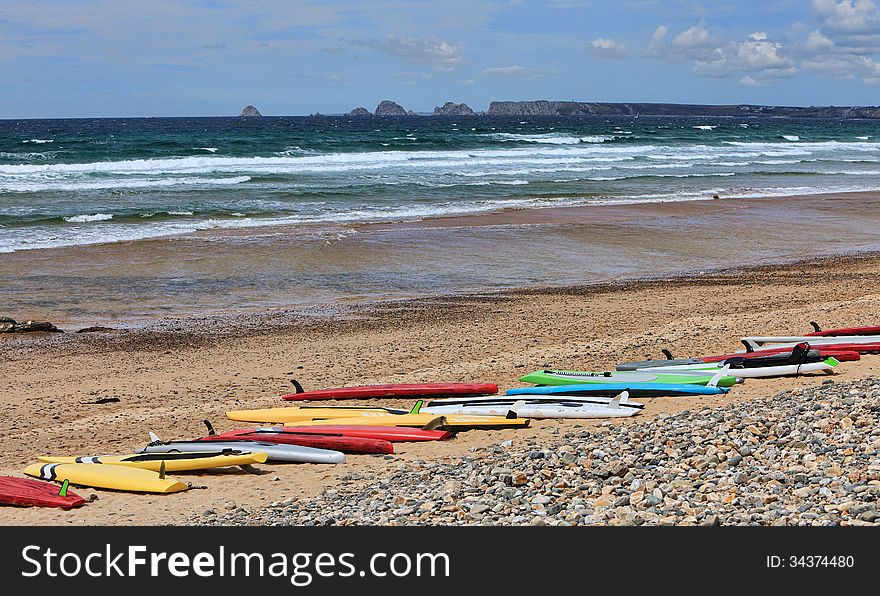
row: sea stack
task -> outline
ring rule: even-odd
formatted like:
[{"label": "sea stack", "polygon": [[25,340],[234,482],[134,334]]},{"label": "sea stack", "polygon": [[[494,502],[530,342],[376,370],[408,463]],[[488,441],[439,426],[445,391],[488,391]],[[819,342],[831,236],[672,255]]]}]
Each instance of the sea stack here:
[{"label": "sea stack", "polygon": [[380,116],[404,116],[408,115],[406,110],[401,105],[389,100],[383,100],[378,105],[375,111],[375,115]]},{"label": "sea stack", "polygon": [[350,116],[368,116],[372,115],[370,111],[363,107],[357,107],[352,110],[345,115]]},{"label": "sea stack", "polygon": [[457,104],[449,101],[442,106],[438,106],[434,108],[433,113],[434,116],[471,116],[475,115],[474,111],[465,103],[461,103]]},{"label": "sea stack", "polygon": [[252,105],[248,105],[241,111],[240,116],[245,117],[258,117],[263,115],[257,110],[257,108]]}]

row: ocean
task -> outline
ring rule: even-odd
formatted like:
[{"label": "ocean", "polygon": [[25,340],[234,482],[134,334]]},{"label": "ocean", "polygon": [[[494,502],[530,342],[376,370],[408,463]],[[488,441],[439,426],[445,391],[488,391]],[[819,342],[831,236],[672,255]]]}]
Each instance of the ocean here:
[{"label": "ocean", "polygon": [[[873,249],[876,202],[814,201],[819,195],[880,191],[880,121],[765,118],[593,117],[576,118],[418,117],[337,117],[79,119],[0,121],[0,298],[8,310],[0,315],[57,317],[63,320],[127,319],[185,312],[218,312],[353,299],[480,291],[539,285],[553,285],[780,258],[807,253]],[[501,219],[476,228],[459,219],[445,227],[429,225],[436,218],[476,218],[501,211],[526,214],[557,207],[595,208],[606,219],[567,223],[558,212],[544,225]],[[687,205],[718,195],[729,212],[687,212]]]},{"label": "ocean", "polygon": [[399,118],[301,117],[299,118],[186,118],[0,121],[0,251],[4,252],[185,234],[206,229],[410,219],[516,208],[706,199],[715,194],[726,198],[807,194],[834,191],[880,190],[880,123],[869,121],[821,121],[778,119],[580,118],[403,117]]}]

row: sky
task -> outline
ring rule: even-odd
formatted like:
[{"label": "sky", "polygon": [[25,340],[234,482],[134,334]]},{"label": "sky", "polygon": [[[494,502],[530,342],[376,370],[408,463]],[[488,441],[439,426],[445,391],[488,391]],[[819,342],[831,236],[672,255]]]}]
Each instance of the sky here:
[{"label": "sky", "polygon": [[871,0],[608,0],[448,0],[436,1],[200,0],[0,1],[0,118],[235,115],[249,103],[266,115],[340,114],[360,105],[372,111],[381,99],[391,99],[416,112],[427,112],[447,101],[465,102],[477,111],[487,109],[489,101],[542,99],[621,102],[742,103],[785,105],[880,105],[880,6]]}]

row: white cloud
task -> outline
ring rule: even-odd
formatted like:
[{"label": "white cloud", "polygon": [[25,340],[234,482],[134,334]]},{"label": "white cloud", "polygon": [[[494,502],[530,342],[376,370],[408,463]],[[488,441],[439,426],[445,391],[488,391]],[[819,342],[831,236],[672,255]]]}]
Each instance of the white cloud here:
[{"label": "white cloud", "polygon": [[694,61],[694,73],[718,77],[724,77],[742,73],[751,73],[751,81],[766,81],[793,76],[795,72],[795,61],[784,54],[784,47],[781,43],[770,41],[765,32],[757,32],[749,35],[745,41],[737,43],[733,42],[715,49],[710,59]]},{"label": "white cloud", "polygon": [[722,41],[710,33],[706,26],[705,21],[701,20],[698,24],[678,33],[670,42],[666,43],[668,29],[664,26],[658,26],[654,32],[648,47],[648,55],[670,62],[679,63],[694,60],[706,60],[721,45]]},{"label": "white cloud", "polygon": [[739,80],[740,84],[748,86],[761,86],[764,84],[751,77],[753,76],[746,75]]},{"label": "white cloud", "polygon": [[508,65],[510,66],[492,67],[483,69],[482,73],[484,74],[506,76],[520,76],[527,73],[530,70],[519,65]]},{"label": "white cloud", "polygon": [[814,17],[822,24],[822,28],[828,31],[845,34],[877,34],[880,29],[880,15],[875,4],[870,0],[843,0],[839,2],[835,0],[812,0],[811,6]]},{"label": "white cloud", "polygon": [[880,67],[873,55],[880,53],[880,8],[870,0],[813,0],[811,4],[812,13],[820,28],[812,31],[801,46],[804,67],[826,76],[844,80],[859,77],[867,84],[880,84]]},{"label": "white cloud", "polygon": [[594,56],[602,58],[609,58],[616,59],[623,58],[629,55],[629,50],[625,45],[621,44],[610,38],[600,38],[593,39],[587,46],[587,52]]},{"label": "white cloud", "polygon": [[381,40],[371,40],[359,43],[389,54],[408,62],[428,65],[438,70],[448,72],[464,61],[463,50],[463,44],[453,44],[435,37],[419,38],[390,34]]},{"label": "white cloud", "polygon": [[679,33],[667,43],[668,29],[664,26],[657,27],[648,46],[648,55],[672,63],[691,62],[694,74],[715,77],[730,77],[739,75],[741,83],[747,85],[765,84],[777,79],[793,76],[796,72],[794,59],[787,55],[787,48],[780,42],[771,40],[769,34],[763,31],[753,32],[742,42],[726,42],[710,32],[704,21]]}]

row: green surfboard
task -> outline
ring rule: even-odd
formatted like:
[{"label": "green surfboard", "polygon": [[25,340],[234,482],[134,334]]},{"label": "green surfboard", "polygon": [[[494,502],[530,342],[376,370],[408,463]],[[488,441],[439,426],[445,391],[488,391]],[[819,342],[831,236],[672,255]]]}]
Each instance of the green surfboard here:
[{"label": "green surfboard", "polygon": [[[554,386],[571,384],[604,383],[649,382],[672,384],[705,385],[711,382],[715,374],[710,372],[698,371],[683,373],[664,373],[645,371],[623,371],[607,372],[585,371],[551,370],[544,370],[534,372],[519,378],[520,381],[541,385],[550,385]],[[717,382],[718,387],[730,387],[736,384],[738,379],[734,376],[722,376]]]}]

